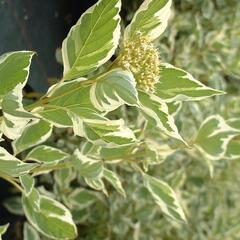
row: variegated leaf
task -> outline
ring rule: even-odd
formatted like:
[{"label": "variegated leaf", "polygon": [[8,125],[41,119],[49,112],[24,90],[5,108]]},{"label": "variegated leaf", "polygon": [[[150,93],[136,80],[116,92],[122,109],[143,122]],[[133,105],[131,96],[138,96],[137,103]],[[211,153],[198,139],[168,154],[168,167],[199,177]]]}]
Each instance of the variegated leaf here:
[{"label": "variegated leaf", "polygon": [[229,125],[226,122],[222,117],[218,115],[214,115],[207,118],[202,124],[199,131],[195,141],[195,146],[203,155],[212,160],[216,160],[220,159],[224,157],[227,151],[227,147],[229,143],[235,136],[239,135],[240,131],[239,129],[233,128]]},{"label": "variegated leaf", "polygon": [[171,103],[167,103],[168,109],[170,114],[174,116],[176,116],[178,114],[182,107],[182,102],[169,102]]},{"label": "variegated leaf", "polygon": [[24,214],[23,210],[22,205],[21,197],[19,196],[14,196],[16,197],[11,197],[6,199],[3,204],[6,209],[11,213],[15,215],[18,215],[23,216]]},{"label": "variegated leaf", "polygon": [[35,183],[35,179],[31,176],[27,174],[23,175],[22,174],[19,178],[21,185],[23,186],[24,192],[25,195],[28,196],[31,194],[34,188]]},{"label": "variegated leaf", "polygon": [[240,139],[238,136],[238,138],[230,140],[230,142],[228,143],[225,155],[225,158],[232,160],[235,160],[240,159]]},{"label": "variegated leaf", "polygon": [[23,232],[24,240],[40,240],[40,237],[38,233],[31,225],[26,222],[24,224]]},{"label": "variegated leaf", "polygon": [[158,97],[153,94],[149,94],[142,92],[139,91],[139,99],[141,104],[140,108],[144,114],[144,115],[151,125],[161,130],[161,131],[169,136],[179,140],[185,143],[185,142],[180,135],[176,126],[174,120],[173,116],[169,114],[168,109],[168,107],[166,103]]},{"label": "variegated leaf", "polygon": [[8,138],[13,139],[20,137],[26,125],[31,119],[35,118],[32,114],[24,110],[22,103],[22,91],[23,85],[20,83],[11,91],[3,97],[2,102],[2,107],[3,117],[1,125],[1,128],[3,132]]},{"label": "variegated leaf", "polygon": [[167,102],[177,101],[181,101],[200,100],[205,98],[217,95],[223,94],[224,92],[216,90],[206,86],[197,80],[190,74],[183,70],[166,63],[162,63],[160,67],[160,77],[159,82],[156,86],[156,95]]},{"label": "variegated leaf", "polygon": [[122,186],[122,184],[116,173],[105,168],[104,169],[103,177],[118,191],[122,196],[126,197],[126,194]]},{"label": "variegated leaf", "polygon": [[3,236],[6,232],[9,226],[9,224],[4,224],[6,225],[1,225],[0,228],[0,240],[2,240],[2,234]]},{"label": "variegated leaf", "polygon": [[145,186],[151,194],[152,196],[163,212],[165,214],[173,220],[184,222],[186,222],[186,218],[184,213],[176,196],[176,195],[170,186],[166,183],[158,179],[153,177],[146,174],[144,174],[143,177]]},{"label": "variegated leaf", "polygon": [[127,28],[125,32],[125,38],[129,38],[133,37],[136,33],[140,32],[145,35],[149,36],[151,40],[155,40],[157,38],[165,31],[169,17],[170,17],[172,0],[145,0],[135,14],[130,24]]},{"label": "variegated leaf", "polygon": [[22,135],[12,143],[13,148],[15,153],[18,153],[29,148],[42,143],[46,141],[51,135],[52,131],[52,126],[47,122],[46,121],[37,119],[31,122],[27,125],[22,133]]},{"label": "variegated leaf", "polygon": [[121,6],[120,0],[100,0],[83,14],[77,23],[71,29],[67,37],[63,42],[62,51],[64,67],[64,79],[68,80],[86,75],[109,60],[114,53],[117,47],[120,36],[120,18],[119,13]]},{"label": "variegated leaf", "polygon": [[227,124],[233,128],[234,128],[239,130],[239,133],[235,138],[231,139],[227,146],[227,149],[225,155],[226,158],[232,160],[240,159],[240,119],[239,118],[235,118],[233,119],[229,119],[227,122]]},{"label": "variegated leaf", "polygon": [[40,163],[49,164],[56,164],[61,161],[65,159],[69,156],[68,154],[64,152],[59,149],[52,147],[44,145],[40,145],[31,150],[25,158],[27,160],[32,160]]},{"label": "variegated leaf", "polygon": [[77,169],[81,176],[88,178],[98,178],[102,177],[103,173],[103,163],[100,161],[95,160],[91,159],[84,155],[78,150],[77,149],[74,153],[73,162],[76,169]]},{"label": "variegated leaf", "polygon": [[76,175],[75,171],[71,168],[67,168],[65,169],[61,169],[57,171],[54,172],[54,180],[55,182],[58,186],[58,188],[63,189],[68,189],[70,186],[71,181],[73,181],[75,179]]},{"label": "variegated leaf", "polygon": [[103,181],[102,178],[89,178],[85,177],[84,179],[87,185],[92,188],[98,191],[102,191],[107,197],[108,195],[108,193],[106,189]]},{"label": "variegated leaf", "polygon": [[1,68],[0,75],[0,103],[1,101],[3,96],[13,89],[18,85],[21,84],[22,88],[25,85],[29,75],[29,71],[32,58],[34,54],[33,52],[29,51],[20,51],[16,52],[11,52],[0,56],[0,70]]},{"label": "variegated leaf", "polygon": [[45,105],[45,109],[36,109],[35,112],[38,116],[42,116],[46,120],[52,123],[57,126],[66,127],[73,127],[74,134],[79,136],[84,137],[95,144],[114,146],[129,144],[133,143],[136,139],[133,133],[130,129],[126,127],[123,120],[109,120],[101,115],[95,111],[91,109],[82,107],[78,104],[71,106],[63,106],[51,105],[49,111],[48,110],[49,105]]},{"label": "variegated leaf", "polygon": [[130,71],[124,71],[120,69],[114,69],[99,77],[96,82],[92,86],[90,91],[90,95],[92,103],[97,110],[104,112],[109,112],[115,109],[124,104],[134,106],[138,106],[138,93],[136,89],[136,83],[134,77]]},{"label": "variegated leaf", "polygon": [[31,163],[24,163],[6,151],[4,148],[0,147],[0,172],[4,172],[3,173],[14,177],[18,177],[29,172],[31,170],[37,166],[37,164]]},{"label": "variegated leaf", "polygon": [[98,200],[96,193],[97,192],[92,191],[82,188],[77,188],[67,196],[67,203],[69,207],[69,208],[74,209],[79,209],[77,210],[88,208]]},{"label": "variegated leaf", "polygon": [[[29,196],[23,195],[23,206],[25,214],[28,220],[34,227],[36,229],[41,233],[46,236],[52,239],[61,240],[69,240],[77,238],[77,229],[72,219],[72,217],[69,211],[65,206],[58,202],[46,196],[40,195],[36,189],[34,189]],[[38,206],[36,206],[36,201],[38,202]]]}]

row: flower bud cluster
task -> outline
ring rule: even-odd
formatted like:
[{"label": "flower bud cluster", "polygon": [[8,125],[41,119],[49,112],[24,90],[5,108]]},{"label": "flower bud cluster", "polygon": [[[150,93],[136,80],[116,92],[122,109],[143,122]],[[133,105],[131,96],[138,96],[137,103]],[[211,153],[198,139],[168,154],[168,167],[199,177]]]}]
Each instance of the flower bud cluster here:
[{"label": "flower bud cluster", "polygon": [[136,80],[138,88],[146,92],[154,92],[155,85],[159,80],[159,71],[160,61],[158,52],[147,36],[143,36],[141,33],[137,33],[132,39],[124,41],[122,53],[118,62],[118,65],[124,68],[130,70],[133,74]]}]

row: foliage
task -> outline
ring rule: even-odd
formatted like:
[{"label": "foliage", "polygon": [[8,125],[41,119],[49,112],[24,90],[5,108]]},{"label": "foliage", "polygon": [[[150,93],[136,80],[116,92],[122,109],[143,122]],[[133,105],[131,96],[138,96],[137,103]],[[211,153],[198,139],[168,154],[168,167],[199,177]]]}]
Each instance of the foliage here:
[{"label": "foliage", "polygon": [[[171,0],[145,0],[133,17],[121,36],[119,14],[121,6],[121,0],[101,0],[86,11],[70,31],[62,46],[62,55],[64,68],[63,77],[58,83],[50,87],[46,94],[31,104],[22,103],[23,95],[22,90],[26,83],[33,53],[27,51],[11,52],[0,57],[0,103],[2,114],[0,126],[2,139],[12,139],[13,154],[0,147],[0,177],[13,184],[21,193],[22,203],[18,196],[5,204],[8,210],[16,214],[24,213],[29,223],[24,224],[24,239],[76,239],[114,239],[176,239],[176,233],[179,239],[210,239],[211,233],[221,236],[221,226],[226,226],[221,222],[215,222],[210,232],[205,232],[208,226],[203,218],[211,214],[222,214],[215,206],[215,195],[210,205],[207,189],[212,182],[202,162],[208,166],[211,176],[222,177],[224,165],[232,168],[228,160],[239,159],[238,149],[239,144],[240,128],[238,116],[234,108],[228,113],[228,106],[234,103],[236,96],[220,96],[228,89],[222,76],[222,69],[232,80],[239,76],[235,67],[239,62],[233,52],[226,68],[220,65],[221,59],[216,63],[215,54],[222,45],[211,37],[211,47],[207,48],[196,44],[206,38],[200,27],[200,17],[209,20],[211,13],[203,11],[202,15],[196,17],[196,24],[193,29],[189,26],[191,14],[176,14],[176,19],[159,44],[157,39],[166,29],[171,10]],[[204,57],[209,73],[205,70],[205,66],[199,66],[200,60],[191,58],[193,43],[205,51]],[[195,206],[198,192],[203,192],[202,201],[209,203],[204,209],[196,213]],[[197,79],[178,66],[195,71]],[[189,27],[187,34],[182,34],[182,27],[180,23]],[[156,55],[159,48],[162,59],[168,60],[171,64],[164,62]],[[186,5],[176,4],[180,9],[188,6],[192,1],[187,1]],[[0,235],[6,231],[7,225],[0,227]],[[192,63],[181,62],[183,56]],[[212,36],[218,37],[217,32],[214,27]],[[197,226],[196,220],[203,221],[202,225]],[[210,10],[216,5],[201,8]],[[44,187],[47,183],[51,186],[47,191]],[[233,42],[234,34],[228,29]],[[225,2],[219,0],[216,6]],[[233,93],[240,90],[234,87]],[[223,103],[223,108],[216,107]],[[237,224],[233,218],[232,225]],[[218,15],[211,20],[218,19]],[[231,238],[231,231],[227,237]],[[171,65],[177,63],[177,67]]]}]

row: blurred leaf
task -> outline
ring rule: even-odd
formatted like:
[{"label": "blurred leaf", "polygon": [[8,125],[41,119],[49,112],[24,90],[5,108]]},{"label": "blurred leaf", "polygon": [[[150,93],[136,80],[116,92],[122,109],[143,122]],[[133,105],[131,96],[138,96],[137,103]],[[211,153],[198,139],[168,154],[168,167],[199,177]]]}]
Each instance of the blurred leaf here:
[{"label": "blurred leaf", "polygon": [[186,218],[184,213],[181,207],[173,190],[164,182],[157,179],[146,174],[143,175],[144,180],[144,184],[151,194],[156,202],[160,207],[164,214],[168,216],[173,220],[186,222]]}]

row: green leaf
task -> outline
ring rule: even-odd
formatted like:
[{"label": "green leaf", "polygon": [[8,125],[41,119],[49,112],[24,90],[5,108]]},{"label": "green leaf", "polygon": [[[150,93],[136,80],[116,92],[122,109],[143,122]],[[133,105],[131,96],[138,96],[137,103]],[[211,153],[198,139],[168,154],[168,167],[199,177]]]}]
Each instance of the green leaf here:
[{"label": "green leaf", "polygon": [[232,160],[236,160],[240,158],[240,138],[239,140],[240,132],[240,119],[238,118],[233,118],[235,119],[231,119],[227,120],[227,124],[231,127],[236,129],[239,130],[239,133],[235,138],[231,139],[227,145],[226,153],[225,154],[225,158]]},{"label": "green leaf", "polygon": [[158,179],[153,177],[146,174],[144,174],[143,177],[145,186],[151,194],[152,196],[163,212],[165,214],[172,219],[176,221],[181,221],[186,222],[186,218],[184,213],[176,196],[174,192],[167,183],[164,182]]},{"label": "green leaf", "polygon": [[22,206],[22,202],[21,197],[17,196],[18,197],[11,197],[5,200],[3,205],[4,205],[5,208],[11,213],[15,215],[20,215],[20,216],[24,215],[24,212]]},{"label": "green leaf", "polygon": [[141,104],[140,108],[144,114],[144,115],[148,121],[152,126],[156,127],[169,136],[179,140],[186,144],[178,132],[178,130],[175,124],[173,116],[169,114],[168,109],[168,107],[166,103],[158,97],[153,94],[149,94],[142,92],[139,91],[139,99]]},{"label": "green leaf", "polygon": [[85,181],[87,185],[94,189],[98,191],[102,191],[107,197],[108,195],[108,193],[105,187],[103,180],[100,178],[84,178]]},{"label": "green leaf", "polygon": [[116,173],[105,168],[104,171],[103,175],[106,180],[110,183],[111,183],[114,188],[123,196],[126,197],[126,194],[122,186],[121,182]]},{"label": "green leaf", "polygon": [[203,155],[212,160],[218,160],[224,157],[227,150],[227,147],[229,143],[235,136],[239,135],[240,131],[237,129],[233,128],[229,125],[226,122],[222,117],[218,115],[214,115],[207,118],[202,124],[198,133],[198,135],[195,141],[195,146]]},{"label": "green leaf", "polygon": [[124,160],[125,157],[131,155],[133,153],[135,148],[132,148],[132,145],[128,146],[124,146],[116,148],[105,148],[103,147],[101,148],[99,154],[100,152],[101,159],[105,160],[103,161],[120,160]]},{"label": "green leaf", "polygon": [[22,151],[27,149],[44,142],[51,136],[52,130],[52,126],[47,122],[46,121],[37,119],[33,121],[27,125],[22,133],[22,135],[12,143],[14,150],[15,153],[18,153]]},{"label": "green leaf", "polygon": [[67,168],[65,169],[61,169],[57,171],[54,172],[54,180],[56,184],[57,184],[60,189],[64,189],[64,190],[69,188],[70,186],[71,181],[73,181],[76,176],[76,175],[75,171],[71,168]]},{"label": "green leaf", "polygon": [[77,210],[79,209],[74,209],[71,211],[73,218],[74,222],[77,224],[83,224],[88,220],[90,216],[89,216],[90,214],[88,210],[89,209],[85,209]]},{"label": "green leaf", "polygon": [[168,102],[177,101],[182,101],[199,100],[216,95],[224,94],[224,92],[216,90],[206,86],[200,82],[195,79],[192,75],[183,70],[166,63],[162,63],[160,69],[160,77],[159,82],[156,86],[156,95],[162,99]]},{"label": "green leaf", "polygon": [[107,147],[119,147],[124,145],[128,145],[133,143],[137,141],[134,134],[131,129],[125,126],[125,122],[121,119],[117,120],[109,120],[105,119],[103,120],[85,119],[83,127],[84,127],[84,136],[90,141],[96,144]]},{"label": "green leaf", "polygon": [[31,163],[24,163],[12,155],[7,152],[4,148],[0,147],[0,172],[2,172],[13,177],[18,177],[27,173],[31,170],[37,166],[37,164]]},{"label": "green leaf", "polygon": [[96,69],[109,60],[114,53],[117,47],[120,36],[120,18],[119,13],[121,5],[120,0],[100,0],[83,14],[77,23],[77,24],[72,27],[67,37],[63,42],[62,51],[64,67],[64,79],[70,80],[71,79],[86,75]]},{"label": "green leaf", "polygon": [[88,190],[81,188],[82,189],[78,189],[80,188],[76,189],[67,196],[67,200],[68,206],[72,209],[79,210],[88,208],[98,200],[96,193],[96,192]]},{"label": "green leaf", "polygon": [[68,113],[72,109],[85,109],[87,108],[95,110],[90,100],[90,87],[82,86],[82,79],[78,79],[70,82],[65,82],[54,86],[50,88],[47,95],[48,99],[48,103],[43,106],[34,109],[33,111],[35,115],[45,119],[53,124],[58,127],[72,127],[72,121]]},{"label": "green leaf", "polygon": [[[55,106],[51,105],[52,108],[56,107],[53,111],[49,111],[46,116],[47,110],[39,110],[37,114],[43,116],[44,114],[44,119],[50,121],[57,126],[62,125],[64,126],[73,127],[74,134],[78,136],[85,137],[89,141],[95,144],[114,146],[130,144],[137,140],[136,139],[133,133],[130,129],[126,127],[123,120],[109,120],[98,113],[94,110],[87,108],[82,107],[77,104],[76,105],[63,107]],[[62,115],[65,117],[61,118],[61,116]],[[60,112],[57,112],[59,108]],[[60,118],[61,123],[59,121]]]},{"label": "green leaf", "polygon": [[225,155],[226,158],[229,159],[233,160],[240,159],[240,140],[238,139],[233,139],[228,143],[227,148]]},{"label": "green leaf", "polygon": [[[43,195],[39,195],[36,189],[33,189],[32,193],[28,196],[23,195],[23,206],[25,214],[28,220],[34,227],[36,229],[41,233],[46,236],[52,239],[61,240],[71,240],[77,238],[77,230],[75,225],[72,219],[72,217],[68,209],[63,205],[57,201]],[[37,208],[35,202],[31,199],[33,199],[33,195],[39,196],[38,197],[39,206]]]},{"label": "green leaf", "polygon": [[9,224],[5,224],[5,225],[0,226],[0,240],[2,240],[2,234],[3,236],[6,232],[9,226]]},{"label": "green leaf", "polygon": [[44,145],[41,145],[36,147],[32,150],[31,150],[25,158],[27,160],[33,160],[40,163],[49,164],[55,163],[55,164],[65,159],[69,156],[68,154],[56,148]]},{"label": "green leaf", "polygon": [[24,240],[40,240],[40,237],[38,233],[31,225],[26,222],[24,224],[23,232]]},{"label": "green leaf", "polygon": [[127,28],[125,32],[125,38],[131,38],[136,34],[139,32],[149,36],[151,40],[155,40],[157,38],[165,31],[169,17],[170,17],[172,0],[145,0],[135,14],[130,24]]},{"label": "green leaf", "polygon": [[235,118],[227,120],[227,124],[233,128],[240,130],[240,119],[238,118]]},{"label": "green leaf", "polygon": [[18,52],[11,52],[0,56],[0,103],[2,98],[2,97],[10,91],[14,89],[20,83],[23,89],[24,84],[25,85],[28,78],[31,61],[34,54],[33,52],[29,51],[20,51]]},{"label": "green leaf", "polygon": [[167,103],[168,109],[169,110],[169,114],[170,114],[174,116],[176,116],[178,114],[182,107],[182,102],[169,102],[171,103]]},{"label": "green leaf", "polygon": [[136,89],[136,83],[134,78],[132,74],[128,71],[124,71],[120,69],[114,69],[99,77],[96,82],[92,86],[90,92],[91,101],[95,108],[103,112],[109,112],[115,109],[124,104],[134,106],[138,106],[138,93]]},{"label": "green leaf", "polygon": [[15,139],[21,136],[22,133],[26,125],[31,119],[35,118],[32,114],[24,110],[22,103],[22,85],[18,84],[15,88],[3,97],[2,101],[2,105],[3,119],[1,125],[2,132],[9,138],[11,139]]},{"label": "green leaf", "polygon": [[103,163],[100,161],[95,160],[91,159],[84,155],[78,150],[76,150],[74,154],[73,160],[74,166],[77,169],[81,176],[88,178],[100,178],[103,174]]},{"label": "green leaf", "polygon": [[24,194],[27,196],[29,196],[33,190],[35,183],[35,182],[34,178],[29,175],[25,174],[27,175],[23,175],[19,177],[20,182],[24,189]]}]

